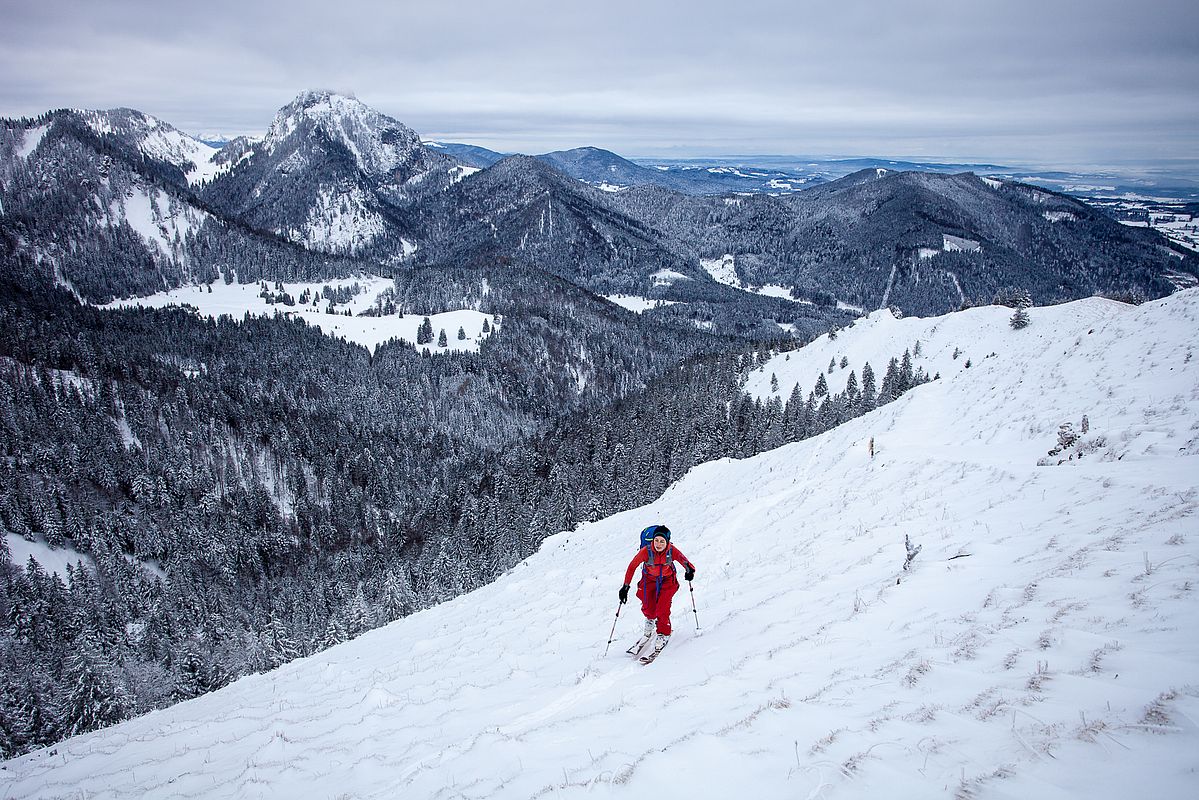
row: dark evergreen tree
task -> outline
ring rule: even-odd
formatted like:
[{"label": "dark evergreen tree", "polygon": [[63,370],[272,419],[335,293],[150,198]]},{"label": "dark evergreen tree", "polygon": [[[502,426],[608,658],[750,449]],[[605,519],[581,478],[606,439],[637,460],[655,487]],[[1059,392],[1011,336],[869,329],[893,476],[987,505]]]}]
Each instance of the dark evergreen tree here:
[{"label": "dark evergreen tree", "polygon": [[870,411],[875,407],[877,400],[875,381],[875,376],[872,368],[868,362],[864,364],[862,371],[862,382],[860,396],[860,407],[863,413]]},{"label": "dark evergreen tree", "polygon": [[427,344],[433,341],[433,328],[429,317],[424,317],[417,333],[416,343],[418,346]]}]

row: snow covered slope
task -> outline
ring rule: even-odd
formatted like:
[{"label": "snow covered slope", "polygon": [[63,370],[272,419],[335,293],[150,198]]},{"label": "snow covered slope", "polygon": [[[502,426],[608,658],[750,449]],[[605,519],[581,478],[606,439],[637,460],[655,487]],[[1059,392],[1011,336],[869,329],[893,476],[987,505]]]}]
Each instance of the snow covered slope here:
[{"label": "snow covered slope", "polygon": [[257,141],[234,140],[215,159],[228,168],[203,189],[206,201],[260,229],[270,230],[308,248],[330,253],[363,255],[373,247],[381,248],[377,256],[403,258],[414,251],[404,211],[426,192],[437,193],[463,177],[457,161],[422,144],[418,135],[400,122],[369,107],[352,97],[328,91],[306,91],[280,110],[263,138]]},{"label": "snow covered slope", "polygon": [[163,121],[133,109],[120,108],[103,111],[79,110],[75,112],[99,135],[113,134],[122,137],[130,144],[139,149],[149,157],[178,167],[184,174],[189,183],[194,184],[211,178],[219,169],[219,165],[212,160],[219,150],[185,134]]},{"label": "snow covered slope", "polygon": [[[5,763],[0,791],[13,797],[563,798],[567,797],[1052,798],[1194,797],[1199,786],[1199,533],[1199,360],[1195,359],[1199,289],[1134,308],[1096,299],[1035,311],[1032,327],[1016,332],[988,308],[912,324],[893,341],[864,322],[839,334],[836,345],[878,365],[915,334],[932,344],[931,324],[966,341],[974,362],[826,435],[742,461],[723,460],[698,467],[653,504],[548,539],[540,552],[492,585],[271,673],[247,678],[216,693]],[[618,586],[640,528],[656,521],[672,526],[676,543],[697,565],[698,632],[686,591],[675,598],[675,638],[661,659],[643,669],[622,652],[641,625],[636,607],[625,606],[610,653],[603,655]],[[1040,466],[1064,421],[1079,426],[1085,413],[1090,431],[1047,466]],[[904,572],[905,535],[923,549]]]},{"label": "snow covered slope", "polygon": [[[282,290],[294,299],[306,293],[317,299],[310,303],[289,306],[269,302],[262,296],[260,284],[214,283],[210,285],[188,285],[151,295],[117,300],[101,307],[113,309],[133,307],[162,308],[170,306],[192,306],[200,315],[215,319],[225,314],[239,320],[243,315],[264,316],[282,314],[299,318],[330,336],[337,336],[371,349],[391,339],[402,339],[414,344],[425,316],[420,314],[363,316],[362,312],[377,306],[383,294],[395,285],[392,280],[376,276],[354,277],[306,283],[281,283]],[[426,345],[433,354],[452,352],[478,352],[481,343],[499,323],[495,318],[474,309],[460,309],[427,315],[436,339]],[[337,306],[337,313],[327,313],[328,300],[322,298],[322,290],[358,286],[360,291],[347,302]],[[446,346],[439,345],[441,331],[446,333]],[[457,339],[459,329],[466,335],[464,339]]]}]

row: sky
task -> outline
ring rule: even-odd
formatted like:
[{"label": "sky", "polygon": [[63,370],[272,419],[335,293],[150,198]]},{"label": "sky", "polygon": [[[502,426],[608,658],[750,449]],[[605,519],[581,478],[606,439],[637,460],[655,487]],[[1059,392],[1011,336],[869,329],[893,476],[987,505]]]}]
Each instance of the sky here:
[{"label": "sky", "polygon": [[874,155],[1077,167],[1199,161],[1199,6],[1192,0],[1008,0],[783,1],[619,0],[594,5],[550,0],[391,2],[283,0],[189,3],[152,0],[0,0],[0,117],[31,116],[56,107],[135,107],[192,134],[222,136],[263,132],[277,110],[306,88],[343,90],[412,127],[427,139],[468,142],[503,151],[538,152],[591,145],[634,156],[753,154]]}]

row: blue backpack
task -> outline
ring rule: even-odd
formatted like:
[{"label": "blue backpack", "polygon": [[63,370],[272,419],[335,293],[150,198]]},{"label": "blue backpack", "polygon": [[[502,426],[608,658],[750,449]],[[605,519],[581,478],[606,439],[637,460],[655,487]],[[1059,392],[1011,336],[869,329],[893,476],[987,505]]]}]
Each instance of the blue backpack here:
[{"label": "blue backpack", "polygon": [[[668,547],[663,553],[664,560],[661,565],[670,567],[673,574],[673,549],[670,545],[670,539],[671,533],[668,527],[661,525],[652,525],[642,530],[640,536],[641,546],[645,548],[647,553],[646,566],[657,566],[656,555],[652,545],[653,539],[660,534],[665,537],[668,543]],[[657,591],[661,592],[661,586],[663,581],[664,571],[660,571],[659,575],[655,578]],[[643,578],[648,576],[643,567]]]}]

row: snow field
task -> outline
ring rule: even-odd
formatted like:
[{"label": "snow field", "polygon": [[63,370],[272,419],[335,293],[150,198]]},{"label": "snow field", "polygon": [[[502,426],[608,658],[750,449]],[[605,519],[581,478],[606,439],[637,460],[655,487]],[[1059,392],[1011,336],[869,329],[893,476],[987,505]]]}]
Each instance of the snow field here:
[{"label": "snow field", "polygon": [[[364,289],[347,303],[336,306],[337,314],[326,314],[326,301],[322,300],[315,306],[269,304],[260,295],[261,283],[238,284],[212,283],[210,293],[207,285],[190,285],[148,296],[117,300],[104,308],[192,306],[202,315],[215,319],[225,314],[240,320],[247,312],[254,316],[267,316],[277,313],[296,316],[330,336],[339,336],[370,349],[394,338],[414,343],[425,315],[370,317],[358,315],[373,306],[376,298],[385,290],[394,287],[390,279],[372,275],[308,283],[283,283],[284,290],[295,300],[307,289],[318,296],[324,286],[336,288],[358,284]],[[482,330],[484,320],[494,330],[498,323],[488,315],[471,308],[428,315],[434,332],[434,340],[427,346],[433,354],[444,352],[476,352],[485,335]],[[439,330],[446,330],[447,347],[438,347],[437,342]],[[460,327],[468,337],[462,341],[456,337]],[[275,283],[267,281],[270,291],[275,292]],[[353,316],[343,315],[347,308]]]},{"label": "snow field", "polygon": [[800,301],[793,298],[789,287],[773,284],[767,284],[755,289],[744,285],[737,274],[735,268],[735,255],[725,253],[722,257],[714,259],[699,259],[700,265],[712,278],[718,282],[743,291],[810,305],[810,301]]},{"label": "snow field", "polygon": [[615,295],[603,295],[606,299],[626,309],[637,313],[641,313],[661,306],[672,305],[678,301],[672,301],[657,299],[652,299],[634,295],[629,295],[617,294]]},{"label": "snow field", "polygon": [[[696,797],[1076,798],[1191,797],[1199,785],[1199,640],[1197,628],[1199,363],[1192,356],[1199,301],[1199,289],[1135,308],[1096,300],[1033,310],[1033,328],[1010,331],[1007,310],[979,309],[933,320],[863,320],[831,343],[883,367],[895,344],[936,325],[947,341],[927,351],[934,362],[954,338],[969,337],[974,363],[819,437],[740,461],[726,459],[697,467],[653,504],[548,538],[540,551],[491,585],[270,673],[244,679],[218,692],[6,763],[0,785],[7,796],[428,798],[635,797],[666,793]],[[603,654],[620,580],[642,526],[668,523],[679,546],[697,566],[698,632],[685,586],[674,602],[674,639],[660,660],[643,669],[622,652],[642,627],[635,603],[622,607],[611,651]],[[1055,442],[1057,425],[1085,414],[1107,444],[1085,457],[1051,467],[1035,464]],[[820,340],[790,358],[828,366]],[[904,573],[905,534],[923,549]]]}]

